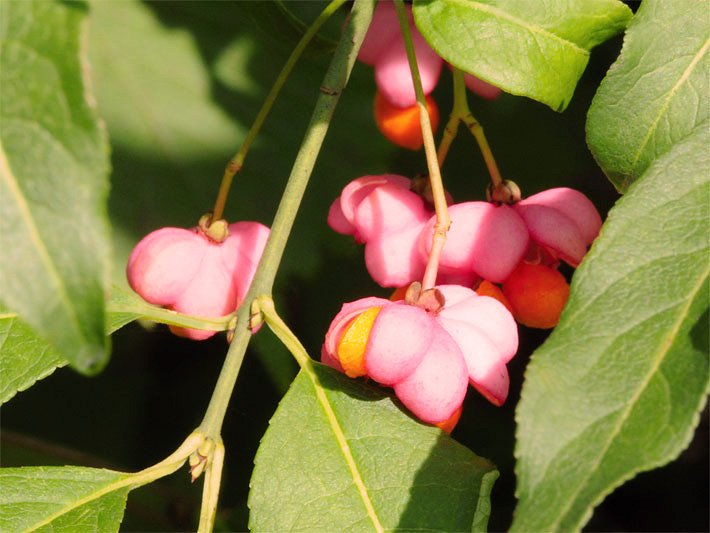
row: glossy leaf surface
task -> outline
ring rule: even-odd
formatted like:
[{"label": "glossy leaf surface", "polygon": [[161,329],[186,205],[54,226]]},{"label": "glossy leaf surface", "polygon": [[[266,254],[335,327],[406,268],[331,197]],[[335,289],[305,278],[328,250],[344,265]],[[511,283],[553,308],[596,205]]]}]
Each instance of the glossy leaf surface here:
[{"label": "glossy leaf surface", "polygon": [[108,344],[104,332],[104,294],[108,276],[108,226],[105,214],[108,163],[105,136],[99,124],[85,77],[87,67],[84,48],[86,7],[83,3],[35,2],[5,2],[1,7],[0,43],[3,67],[0,71],[0,119],[3,125],[0,131],[0,246],[0,292],[4,307],[14,310],[42,337],[46,339],[77,369],[83,372],[96,372],[108,357]]},{"label": "glossy leaf surface", "polygon": [[542,3],[524,0],[415,0],[414,7],[416,25],[433,48],[449,63],[513,94],[526,96],[543,103],[558,111],[564,110],[571,99],[576,85],[588,62],[591,49],[624,29],[631,16],[631,9],[616,0],[555,0]]},{"label": "glossy leaf surface", "polygon": [[570,531],[580,529],[591,515],[591,511],[610,491],[639,472],[662,465],[673,459],[689,444],[708,390],[708,255],[707,222],[710,217],[707,195],[710,134],[702,127],[655,162],[612,210],[599,238],[575,275],[570,298],[558,327],[531,359],[517,412],[518,506],[513,527],[516,531]]},{"label": "glossy leaf surface", "polygon": [[643,2],[628,29],[620,56],[601,85],[593,101],[588,115],[587,132],[588,143],[597,161],[619,191],[625,191],[632,182],[639,178],[651,163],[703,123],[707,127],[710,110],[708,103],[710,83],[710,61],[707,54],[710,41],[708,29],[708,5],[704,2],[681,1],[671,2],[649,0]]},{"label": "glossy leaf surface", "polygon": [[485,529],[490,508],[489,494],[498,473],[492,464],[480,458],[435,428],[421,424],[410,417],[388,396],[378,390],[316,363],[314,373],[301,372],[281,402],[257,453],[249,498],[250,526],[253,531],[370,531],[382,526],[385,530],[404,529],[453,531]]}]

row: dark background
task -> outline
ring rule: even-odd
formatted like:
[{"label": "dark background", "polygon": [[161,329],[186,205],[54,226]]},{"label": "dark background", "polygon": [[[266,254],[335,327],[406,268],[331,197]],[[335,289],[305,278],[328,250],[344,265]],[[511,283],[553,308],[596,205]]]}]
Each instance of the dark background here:
[{"label": "dark background", "polygon": [[[101,375],[87,379],[64,367],[13,399],[2,410],[2,465],[71,464],[139,470],[166,457],[201,420],[228,346],[221,335],[200,343],[174,337],[160,326],[149,332],[134,322],[113,335],[113,358]],[[388,295],[368,278],[360,249],[350,239],[330,231],[325,224],[328,206],[347,182],[359,176],[390,171],[412,176],[426,169],[423,154],[394,149],[378,133],[370,116],[374,86],[371,69],[357,64],[348,90],[343,96],[305,198],[279,274],[275,295],[279,310],[312,355],[318,353],[326,327],[342,303],[367,295]],[[133,38],[130,27],[110,37],[108,23],[117,11],[115,6],[92,22],[92,44],[108,38],[119,50],[115,63],[94,57],[94,75],[99,104],[111,135],[113,172],[110,214],[116,233],[115,279],[119,282],[127,252],[146,233],[164,225],[191,226],[211,206],[223,167],[232,152],[218,148],[196,155],[175,156],[185,138],[178,128],[162,139],[156,134],[156,146],[137,147],[120,109],[131,95],[115,83],[121,68],[133,68],[140,56],[116,40]],[[162,2],[138,6],[135,15],[154,22],[158,38],[187,38],[204,74],[206,100],[232,120],[239,132],[246,130],[299,34],[266,3],[220,3]],[[506,95],[491,103],[471,96],[472,110],[482,124],[504,175],[516,181],[527,195],[551,186],[568,185],[584,191],[604,213],[618,197],[589,154],[584,137],[585,114],[598,84],[620,50],[621,37],[596,48],[569,108],[560,115],[533,101]],[[708,414],[706,408],[691,446],[671,465],[639,475],[607,498],[596,510],[587,531],[708,531]],[[310,48],[285,88],[236,183],[227,212],[229,219],[255,219],[269,224],[314,103],[328,60],[328,40],[336,37],[341,18],[325,28],[322,39]],[[253,457],[267,424],[297,367],[265,327],[249,348],[222,432],[227,452],[217,529],[245,530],[247,521],[246,501]],[[511,363],[511,394],[504,408],[493,407],[471,391],[454,438],[496,464],[502,473],[494,488],[490,530],[506,530],[510,524],[514,505],[514,412],[529,355],[547,337],[545,332],[521,328],[521,350]],[[191,486],[186,470],[130,493],[122,531],[169,531],[194,529],[198,519],[201,482]],[[473,138],[461,130],[444,168],[445,184],[457,200],[483,199],[487,175]],[[165,96],[146,77],[124,73],[148,102]],[[443,117],[450,108],[450,77],[445,71],[435,93]],[[305,20],[312,20],[322,5],[318,3],[291,3],[290,8]],[[181,64],[173,62],[161,75],[169,85],[181,84]],[[245,55],[223,53],[236,42],[254,43]],[[235,84],[220,66],[234,60]],[[250,81],[252,91],[240,90],[239,75]],[[159,116],[160,123],[170,128],[172,117]]]}]

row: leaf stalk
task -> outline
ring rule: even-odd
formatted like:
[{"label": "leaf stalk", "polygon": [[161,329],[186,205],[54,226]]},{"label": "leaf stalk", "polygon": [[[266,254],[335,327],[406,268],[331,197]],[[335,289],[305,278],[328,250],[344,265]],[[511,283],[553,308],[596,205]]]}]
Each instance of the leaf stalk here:
[{"label": "leaf stalk", "polygon": [[208,459],[209,463],[206,470],[203,488],[203,492],[199,524],[198,529],[198,533],[208,533],[213,530],[216,514],[219,493],[224,462],[225,449],[221,438],[214,443],[214,447]]}]

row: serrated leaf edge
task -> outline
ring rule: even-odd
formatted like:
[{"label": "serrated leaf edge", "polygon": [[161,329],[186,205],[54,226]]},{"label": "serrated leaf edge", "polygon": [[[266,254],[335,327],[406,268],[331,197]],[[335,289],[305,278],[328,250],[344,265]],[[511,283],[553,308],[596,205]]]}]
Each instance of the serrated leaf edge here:
[{"label": "serrated leaf edge", "polygon": [[[9,393],[4,396],[0,396],[0,406],[6,403],[16,396],[18,392],[22,392],[28,389],[36,383],[52,374],[57,369],[67,365],[69,361],[65,360],[58,364],[49,368],[46,368],[44,372],[36,376],[31,382],[25,383],[22,387],[7,391]],[[20,320],[18,314],[13,312],[8,312],[6,313],[0,313],[0,321],[5,320],[12,320],[10,321]],[[6,336],[0,340],[0,354],[7,337]],[[8,327],[12,328],[12,322]]]},{"label": "serrated leaf edge", "polygon": [[82,498],[71,502],[66,506],[31,526],[25,531],[34,531],[49,524],[53,521],[62,516],[84,505],[100,498],[106,495],[131,485],[130,482],[135,474],[126,474],[104,469],[99,469],[108,472],[114,472],[119,475],[127,476],[110,483],[106,486]]},{"label": "serrated leaf edge", "polygon": [[[567,503],[558,514],[557,520],[550,525],[550,530],[557,530],[559,524],[576,501],[577,496],[583,490],[592,474],[600,464],[609,448],[620,431],[637,401],[657,371],[672,345],[695,298],[706,283],[710,272],[710,266],[698,277],[699,281],[687,299],[686,304],[679,309],[678,316],[673,326],[659,349],[653,364],[632,397],[619,417],[615,426],[604,446],[599,448],[599,452],[593,466],[587,470],[588,474],[582,479],[577,488],[567,499]],[[583,525],[589,517],[595,504],[599,502],[609,491],[602,493],[594,505],[590,504],[578,523]],[[628,479],[642,470],[635,470]],[[547,467],[540,477],[545,478]]]},{"label": "serrated leaf edge", "polygon": [[[696,66],[705,55],[710,45],[710,36],[701,48],[696,54],[686,68],[681,76],[673,86],[667,93],[663,103],[634,156],[631,165],[632,172],[635,170],[642,153],[650,141],[657,128],[662,116],[666,113],[668,107],[673,97],[690,76]],[[629,184],[632,177],[628,176],[622,183],[622,188],[625,189]]]}]

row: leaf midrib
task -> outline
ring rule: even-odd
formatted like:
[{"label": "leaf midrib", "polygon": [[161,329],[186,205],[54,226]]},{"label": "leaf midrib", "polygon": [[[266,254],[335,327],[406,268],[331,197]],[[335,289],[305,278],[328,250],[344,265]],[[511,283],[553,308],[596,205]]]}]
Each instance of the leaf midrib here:
[{"label": "leaf midrib", "polygon": [[[651,124],[645,136],[635,154],[629,171],[634,172],[641,156],[657,128],[662,116],[664,116],[671,101],[680,88],[687,80],[697,65],[704,56],[710,46],[710,36],[693,58],[677,81],[667,93],[662,105]],[[631,177],[628,177],[623,185],[627,185]]]},{"label": "leaf midrib", "polygon": [[132,482],[134,479],[132,474],[123,474],[127,477],[120,477],[116,480],[110,482],[101,488],[77,500],[69,502],[60,509],[31,526],[27,531],[34,531],[49,524],[60,517],[65,515],[73,511],[86,504],[124,488],[131,489]]},{"label": "leaf midrib", "polygon": [[641,395],[646,389],[663,361],[672,347],[684,320],[697,295],[704,285],[710,273],[710,266],[706,268],[699,276],[694,289],[690,292],[685,305],[680,308],[678,316],[669,333],[660,344],[654,363],[647,373],[643,380],[639,381],[639,386],[618,418],[615,426],[611,432],[606,442],[600,449],[597,457],[580,482],[577,488],[567,497],[567,503],[558,514],[558,519],[550,525],[549,530],[557,530],[558,525],[567,515],[572,506],[576,503],[577,497],[587,485],[592,475],[597,469],[611,446],[620,432]]},{"label": "leaf midrib", "polygon": [[467,7],[472,7],[481,11],[508,21],[532,33],[541,35],[546,38],[559,42],[579,53],[589,56],[590,52],[574,42],[561,37],[537,25],[533,25],[526,21],[497,8],[474,0],[447,0],[448,3],[461,5]]},{"label": "leaf midrib", "polygon": [[329,423],[338,443],[340,449],[343,454],[357,490],[362,500],[368,515],[375,529],[379,533],[383,533],[384,529],[374,508],[374,505],[370,497],[366,486],[355,461],[344,433],[335,414],[334,410],[312,365],[309,359],[303,367],[312,383],[316,392],[317,397],[323,408]]},{"label": "leaf midrib", "polygon": [[85,341],[89,340],[83,333],[75,308],[71,304],[71,300],[68,295],[67,288],[55,267],[48,250],[39,232],[29,206],[10,167],[1,138],[0,139],[0,174],[7,184],[19,210],[23,221],[29,233],[30,240],[34,243],[36,251],[51,283],[56,289],[60,304],[64,308],[75,333],[78,333],[78,337]]}]

